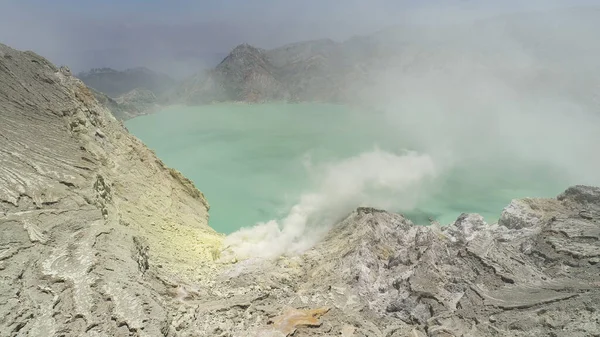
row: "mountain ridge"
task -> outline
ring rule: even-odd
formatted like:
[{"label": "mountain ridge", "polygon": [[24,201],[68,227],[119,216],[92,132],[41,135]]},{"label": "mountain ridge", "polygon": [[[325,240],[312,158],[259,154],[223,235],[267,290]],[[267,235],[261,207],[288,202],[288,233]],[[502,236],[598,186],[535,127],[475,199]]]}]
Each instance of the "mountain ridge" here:
[{"label": "mountain ridge", "polygon": [[123,95],[136,89],[144,89],[152,91],[156,95],[161,95],[175,85],[176,81],[166,74],[156,72],[145,67],[141,67],[129,68],[121,71],[106,67],[90,69],[90,71],[77,73],[77,77],[87,85],[113,98]]},{"label": "mountain ridge", "polygon": [[[128,104],[130,112],[119,115],[129,118],[159,110],[160,107],[183,104],[192,105],[222,102],[315,102],[354,105],[379,109],[387,104],[412,98],[414,82],[437,76],[442,78],[432,83],[458,81],[476,88],[482,85],[476,81],[496,82],[518,92],[531,92],[539,96],[562,96],[566,99],[594,108],[600,104],[598,92],[600,72],[594,59],[600,52],[589,33],[600,28],[600,9],[574,9],[563,12],[549,11],[504,15],[468,24],[420,25],[407,24],[387,28],[368,35],[355,36],[341,42],[325,39],[298,42],[267,50],[244,43],[235,47],[212,69],[204,70],[181,81],[165,80],[157,73],[148,81],[137,81],[135,73],[147,73],[144,67],[120,72],[113,69],[97,69],[80,76],[87,85],[115,99],[135,89],[148,89],[157,97],[149,110],[146,105],[135,106],[135,101]],[[104,82],[95,77],[110,76],[122,79]],[[457,89],[452,85],[438,94]]]},{"label": "mountain ridge", "polygon": [[345,337],[454,336],[588,336],[600,334],[600,187],[572,186],[556,198],[513,200],[503,211],[498,223],[488,225],[479,214],[464,214],[446,228],[417,226],[401,215],[366,207],[358,208],[330,229],[315,246],[299,255],[238,261],[222,243],[223,237],[208,226],[209,204],[199,190],[179,172],[168,167],[120,124],[81,81],[73,77],[67,67],[58,68],[34,53],[16,51],[0,43],[0,261],[0,336],[247,336],[266,337],[341,335]]},{"label": "mountain ridge", "polygon": [[[599,28],[600,11],[573,10],[563,13],[553,11],[502,16],[469,24],[455,24],[423,26],[408,25],[385,29],[369,35],[356,36],[340,43],[326,39],[293,43],[269,50],[252,47],[253,52],[239,53],[240,50],[250,50],[247,44],[239,45],[212,71],[196,75],[181,84],[177,90],[182,94],[174,99],[177,103],[196,104],[210,102],[243,101],[250,102],[277,100],[376,105],[379,100],[395,96],[385,91],[394,86],[403,87],[403,78],[422,77],[435,75],[448,77],[477,75],[490,77],[520,89],[533,88],[541,93],[555,95],[564,91],[563,82],[572,88],[568,93],[573,99],[595,105],[593,88],[597,85],[598,70],[591,55],[600,55],[600,50],[591,43],[589,32]],[[256,73],[263,76],[262,86],[246,79]],[[230,94],[228,88],[234,88],[234,94]],[[223,61],[228,68],[225,72]]]}]

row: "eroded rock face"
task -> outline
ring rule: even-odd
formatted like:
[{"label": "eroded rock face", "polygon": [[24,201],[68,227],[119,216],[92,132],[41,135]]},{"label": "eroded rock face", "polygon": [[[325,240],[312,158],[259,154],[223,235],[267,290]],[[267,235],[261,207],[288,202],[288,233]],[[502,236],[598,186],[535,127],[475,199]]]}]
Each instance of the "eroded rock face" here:
[{"label": "eroded rock face", "polygon": [[109,68],[98,68],[77,74],[77,77],[83,81],[86,85],[112,97],[118,97],[136,89],[149,90],[158,96],[171,89],[175,84],[175,80],[171,78],[166,74],[158,73],[144,67],[137,67],[120,71]]},{"label": "eroded rock face", "polygon": [[204,72],[185,81],[181,85],[175,92],[174,97],[171,97],[174,102],[183,102],[187,104],[203,104],[223,101],[246,102],[285,101],[290,98],[290,94],[277,71],[276,67],[272,65],[265,51],[246,44],[242,44],[234,49],[216,68],[208,72]]},{"label": "eroded rock face", "polygon": [[360,208],[332,228],[320,243],[302,255],[271,260],[248,259],[234,264],[217,263],[222,237],[207,226],[208,203],[194,185],[177,171],[165,167],[156,156],[133,137],[98,103],[91,92],[65,69],[58,69],[34,53],[16,51],[0,44],[0,336],[289,336],[488,336],[591,336],[600,334],[600,188],[573,186],[555,199],[516,200],[505,209],[498,224],[486,224],[479,215],[463,214],[450,227],[418,227],[402,216],[370,208]]},{"label": "eroded rock face", "polygon": [[[372,209],[360,208],[331,230],[325,240],[300,257],[280,259],[276,261],[247,261],[233,266],[222,274],[223,286],[219,289],[232,298],[248,299],[244,305],[231,305],[227,311],[204,311],[202,302],[189,302],[197,319],[188,328],[206,335],[216,334],[214,326],[226,335],[247,336],[243,331],[252,331],[253,336],[261,336],[271,328],[263,326],[269,317],[285,310],[286,305],[301,308],[331,307],[319,327],[300,329],[294,336],[341,335],[348,326],[353,327],[353,336],[590,336],[599,334],[600,284],[600,218],[596,212],[600,206],[596,199],[600,188],[579,186],[568,189],[559,199],[531,199],[526,201],[529,207],[512,214],[523,226],[516,228],[486,224],[479,215],[462,214],[454,224],[440,229],[415,226],[402,216]],[[246,317],[230,324],[231,317]]]},{"label": "eroded rock face", "polygon": [[212,251],[220,246],[221,236],[208,227],[208,205],[201,194],[186,180],[169,169],[137,139],[133,137],[96,100],[91,92],[65,68],[59,69],[34,53],[17,51],[0,44],[0,188],[0,336],[104,336],[137,335],[155,336],[169,333],[171,317],[162,295],[170,287],[164,284],[203,279],[205,273],[194,269],[212,259]]},{"label": "eroded rock face", "polygon": [[115,101],[119,104],[120,109],[126,114],[126,119],[155,112],[160,109],[157,98],[153,92],[149,90],[141,88],[137,88],[127,93],[117,97]]}]

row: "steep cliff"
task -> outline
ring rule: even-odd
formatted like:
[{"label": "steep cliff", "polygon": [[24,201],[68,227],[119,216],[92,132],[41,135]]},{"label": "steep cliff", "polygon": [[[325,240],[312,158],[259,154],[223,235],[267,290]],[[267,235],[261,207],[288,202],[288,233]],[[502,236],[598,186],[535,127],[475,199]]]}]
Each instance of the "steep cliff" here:
[{"label": "steep cliff", "polygon": [[110,111],[117,120],[124,121],[138,116],[152,113],[158,111],[160,108],[159,100],[152,91],[145,89],[135,89],[114,99],[103,93],[92,88],[88,88],[100,105],[101,105]]},{"label": "steep cliff", "polygon": [[66,68],[58,69],[35,53],[16,51],[0,44],[0,294],[0,336],[324,336],[591,336],[600,334],[600,188],[580,186],[569,188],[556,199],[517,199],[505,208],[498,224],[486,224],[478,214],[464,214],[448,227],[418,227],[401,215],[361,207],[333,227],[320,243],[303,254],[270,260],[250,259],[237,262],[227,258],[229,249],[221,246],[222,237],[207,226],[209,204],[193,184],[178,172],[168,168],[122,126]]},{"label": "steep cliff", "polygon": [[103,93],[96,90],[92,88],[88,88],[92,93],[98,102],[99,103],[110,111],[117,120],[126,120],[132,117],[130,113],[129,113],[114,99]]},{"label": "steep cliff", "polygon": [[186,81],[176,91],[174,101],[181,101],[191,104],[209,103],[217,101],[237,101],[254,102],[288,100],[290,96],[285,86],[279,79],[275,68],[269,61],[264,51],[243,43],[234,49],[214,70],[200,74]]},{"label": "steep cliff", "polygon": [[158,73],[144,67],[137,67],[120,71],[109,68],[99,68],[77,74],[77,77],[83,81],[88,86],[106,94],[112,97],[117,97],[125,94],[135,89],[143,89],[152,91],[157,96],[161,95],[175,85],[176,81],[166,74]]},{"label": "steep cliff", "polygon": [[[204,335],[217,335],[222,332],[238,336],[284,336],[297,322],[300,327],[320,311],[304,311],[292,310],[300,308],[329,310],[322,316],[319,328],[301,328],[294,336],[340,335],[345,336],[591,336],[600,333],[600,188],[579,186],[570,188],[556,199],[537,199],[515,200],[504,210],[499,224],[486,224],[478,214],[463,214],[451,225],[443,228],[415,226],[403,216],[369,208],[360,208],[330,230],[322,242],[301,256],[270,261],[246,261],[233,266],[220,277],[227,285],[219,288],[231,295],[228,300],[212,300],[230,306],[229,310],[217,311],[206,310],[207,302],[218,308],[215,302],[190,298],[187,302],[196,308],[176,320],[186,328]],[[268,320],[274,323],[270,326],[264,326]]]},{"label": "steep cliff", "polygon": [[169,330],[170,317],[159,292],[167,284],[181,280],[203,281],[205,272],[195,270],[212,259],[213,251],[220,246],[221,236],[208,227],[208,205],[202,194],[178,172],[168,168],[149,150],[135,138],[98,103],[88,88],[65,68],[58,69],[41,57],[31,52],[19,52],[0,44],[0,198],[0,318],[0,336],[26,335],[40,336],[124,335],[136,330],[139,335],[157,336]]},{"label": "steep cliff", "polygon": [[138,88],[133,90],[118,97],[114,100],[118,103],[120,109],[127,115],[126,119],[155,112],[160,109],[159,101],[155,94],[150,90]]}]

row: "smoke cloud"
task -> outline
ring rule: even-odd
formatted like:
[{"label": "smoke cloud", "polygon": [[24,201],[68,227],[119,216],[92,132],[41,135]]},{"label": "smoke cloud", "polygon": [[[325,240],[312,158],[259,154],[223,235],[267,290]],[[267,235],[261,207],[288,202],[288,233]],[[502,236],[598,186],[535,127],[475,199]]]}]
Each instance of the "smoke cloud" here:
[{"label": "smoke cloud", "polygon": [[[316,192],[305,194],[284,219],[265,223],[231,234],[227,239],[227,257],[269,257],[302,251],[322,237],[322,232],[355,207],[369,205],[395,211],[415,210],[420,200],[436,192],[431,182],[451,171],[478,172],[488,180],[480,190],[482,199],[501,190],[518,189],[518,183],[528,179],[549,182],[536,193],[556,193],[572,184],[600,184],[600,156],[595,155],[600,145],[600,69],[597,65],[600,49],[593,39],[600,30],[600,12],[571,10],[550,12],[537,15],[512,15],[467,23],[426,26],[404,26],[385,30],[368,38],[386,42],[377,52],[395,57],[379,59],[380,64],[371,64],[366,80],[348,83],[355,103],[384,113],[372,119],[374,128],[394,127],[400,141],[410,140],[410,147],[426,155],[414,154],[399,156],[380,151],[359,155],[328,167]],[[522,195],[515,193],[514,198],[538,195]]]},{"label": "smoke cloud", "polygon": [[0,15],[0,41],[15,48],[32,50],[48,58],[55,63],[69,66],[76,72],[102,67],[120,69],[143,66],[181,78],[189,76],[203,68],[215,66],[237,44],[248,43],[263,48],[274,48],[287,43],[327,37],[341,42],[355,35],[368,34],[388,26],[400,24],[443,24],[470,21],[506,13],[596,4],[593,0],[518,1],[510,0],[495,4],[488,1],[433,1],[427,2],[408,0],[339,1],[295,0],[282,2],[276,1],[237,0],[227,1],[210,0],[202,1],[180,0],[176,1],[102,0],[89,0],[84,2],[76,0],[3,0]]},{"label": "smoke cloud", "polygon": [[324,165],[313,169],[319,190],[303,194],[297,204],[293,206],[285,218],[258,224],[250,228],[244,228],[228,236],[225,241],[226,250],[223,255],[223,259],[258,257],[268,258],[301,252],[314,244],[330,226],[358,206],[369,206],[387,209],[413,209],[419,200],[422,193],[426,193],[428,184],[437,176],[436,165],[431,157],[413,152],[395,154],[376,149],[341,161]]},{"label": "smoke cloud", "polygon": [[398,144],[417,152],[396,153],[376,150],[328,164],[307,163],[317,187],[303,194],[285,217],[240,230],[227,237],[226,257],[269,257],[302,251],[318,240],[324,230],[357,206],[366,205],[393,210],[413,210],[421,200],[437,193],[435,186],[451,170],[464,170],[486,176],[493,184],[481,185],[481,198],[498,190],[516,188],[519,182],[542,177],[553,184],[549,190],[574,184],[600,184],[600,47],[597,38],[600,32],[600,11],[597,7],[566,8],[581,5],[597,5],[597,1],[507,1],[495,3],[479,1],[316,1],[152,1],[91,1],[82,6],[79,1],[3,1],[0,13],[0,41],[21,49],[30,49],[48,57],[55,63],[70,65],[75,72],[105,66],[117,68],[144,66],[182,78],[215,63],[237,44],[247,42],[262,48],[273,48],[286,43],[319,38],[335,39],[343,55],[380,55],[369,62],[355,65],[368,70],[360,80],[345,82],[352,103],[380,113],[367,128],[392,128],[398,136]]}]

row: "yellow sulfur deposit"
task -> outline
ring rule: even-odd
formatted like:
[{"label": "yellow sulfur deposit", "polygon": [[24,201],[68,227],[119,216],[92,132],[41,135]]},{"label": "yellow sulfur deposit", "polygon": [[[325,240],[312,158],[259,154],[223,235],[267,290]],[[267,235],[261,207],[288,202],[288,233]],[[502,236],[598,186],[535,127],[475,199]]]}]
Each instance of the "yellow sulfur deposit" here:
[{"label": "yellow sulfur deposit", "polygon": [[287,308],[282,315],[276,317],[271,320],[274,329],[281,332],[286,336],[288,336],[295,332],[298,328],[308,326],[308,327],[319,326],[321,325],[319,318],[329,311],[329,308],[307,309],[301,309]]}]

